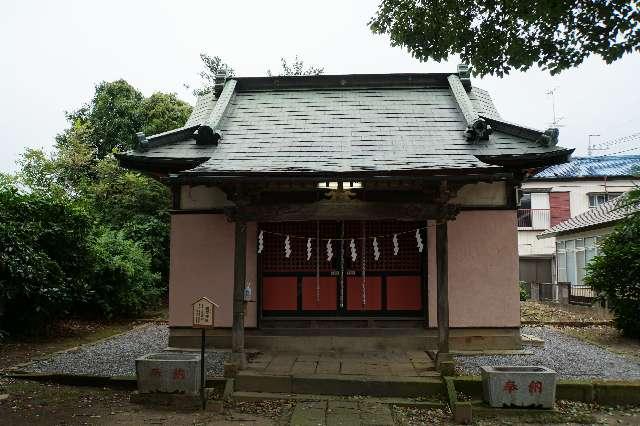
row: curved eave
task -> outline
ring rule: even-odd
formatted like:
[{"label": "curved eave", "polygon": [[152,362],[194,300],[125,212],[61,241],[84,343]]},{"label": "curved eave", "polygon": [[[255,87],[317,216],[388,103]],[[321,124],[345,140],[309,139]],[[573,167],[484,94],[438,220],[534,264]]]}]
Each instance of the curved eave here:
[{"label": "curved eave", "polygon": [[476,155],[477,159],[487,164],[504,167],[510,169],[523,169],[545,167],[568,162],[571,155],[575,149],[562,149],[549,152],[524,154],[515,155],[511,154],[491,155]]},{"label": "curved eave", "polygon": [[333,181],[373,181],[396,180],[420,180],[435,181],[446,180],[468,182],[488,182],[513,179],[513,172],[493,167],[485,168],[461,169],[409,170],[370,171],[358,170],[345,172],[317,171],[281,171],[261,172],[249,171],[227,172],[214,171],[200,172],[187,171],[186,173],[179,173],[168,176],[167,182],[176,183],[205,184],[210,183],[236,181],[248,182],[279,181],[314,181],[318,182]]},{"label": "curved eave", "polygon": [[155,157],[146,157],[122,153],[115,155],[121,167],[142,172],[161,173],[177,173],[197,167],[209,159],[211,157],[187,158]]},{"label": "curved eave", "polygon": [[562,229],[554,231],[551,229],[537,235],[536,237],[538,240],[555,237],[567,235],[580,233],[593,230],[608,228],[613,226],[621,220],[620,218],[610,220],[590,225],[583,226],[570,229]]}]

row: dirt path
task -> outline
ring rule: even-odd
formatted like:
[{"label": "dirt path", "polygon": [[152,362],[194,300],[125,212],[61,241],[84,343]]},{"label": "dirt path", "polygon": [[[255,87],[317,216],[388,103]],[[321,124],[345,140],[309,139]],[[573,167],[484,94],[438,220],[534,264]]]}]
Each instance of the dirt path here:
[{"label": "dirt path", "polygon": [[161,409],[146,408],[129,402],[130,392],[105,389],[65,386],[0,378],[0,425],[56,425],[60,424],[77,425],[83,424],[98,425],[137,425],[146,424],[169,425],[205,424],[222,425],[226,424],[269,425],[275,423],[267,417],[234,411],[224,415],[208,412],[179,412]]}]

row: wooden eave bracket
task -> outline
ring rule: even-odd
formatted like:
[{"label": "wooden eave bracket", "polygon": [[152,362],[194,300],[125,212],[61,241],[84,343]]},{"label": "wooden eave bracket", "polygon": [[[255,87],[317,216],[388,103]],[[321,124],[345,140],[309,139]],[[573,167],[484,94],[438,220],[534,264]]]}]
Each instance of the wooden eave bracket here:
[{"label": "wooden eave bracket", "polygon": [[457,104],[467,123],[467,128],[464,133],[465,138],[468,142],[472,142],[476,143],[483,140],[488,140],[490,135],[493,131],[492,127],[487,123],[485,119],[481,117],[475,109],[469,97],[466,89],[459,75],[451,74],[448,78],[449,85]]},{"label": "wooden eave bracket", "polygon": [[[217,145],[219,141],[223,136],[220,128],[226,113],[232,100],[235,96],[235,91],[238,80],[230,79],[224,82],[224,87],[220,90],[215,106],[206,122],[199,127],[194,135],[198,145]],[[217,75],[216,77],[216,95],[221,85]]]}]

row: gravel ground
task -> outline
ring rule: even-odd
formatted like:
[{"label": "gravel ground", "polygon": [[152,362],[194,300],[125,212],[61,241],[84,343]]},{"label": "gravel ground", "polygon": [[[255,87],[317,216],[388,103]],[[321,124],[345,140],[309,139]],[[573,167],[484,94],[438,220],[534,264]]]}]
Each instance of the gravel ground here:
[{"label": "gravel ground", "polygon": [[[529,347],[532,355],[456,356],[459,366],[465,374],[480,374],[479,365],[542,365],[554,369],[563,378],[636,379],[640,379],[640,363],[634,361],[599,347],[571,337],[549,327],[523,327],[522,333],[533,335],[544,340],[544,347]],[[148,353],[162,351],[168,344],[168,329],[166,325],[153,324],[143,327],[138,327],[124,334],[93,344],[83,346],[77,350],[62,353],[45,360],[35,361],[24,369],[35,372],[102,375],[110,376],[123,375],[135,375],[135,359]],[[229,353],[214,351],[207,353],[207,374],[221,376],[223,372],[223,364]]]},{"label": "gravel ground", "polygon": [[561,378],[580,379],[594,378],[603,379],[640,379],[640,363],[636,362],[597,346],[576,339],[549,327],[523,327],[522,332],[544,339],[544,347],[527,347],[534,354],[530,355],[463,356],[457,356],[458,365],[465,374],[480,375],[479,365],[541,365],[555,370]]},{"label": "gravel ground", "polygon": [[[114,376],[123,375],[135,375],[135,359],[149,353],[162,351],[168,345],[168,326],[152,324],[144,327],[139,327],[121,335],[93,344],[85,345],[76,350],[58,354],[48,359],[35,361],[23,369],[29,371],[36,372]],[[223,352],[214,351],[206,353],[208,375],[222,376],[223,372],[223,364],[229,354]]]}]

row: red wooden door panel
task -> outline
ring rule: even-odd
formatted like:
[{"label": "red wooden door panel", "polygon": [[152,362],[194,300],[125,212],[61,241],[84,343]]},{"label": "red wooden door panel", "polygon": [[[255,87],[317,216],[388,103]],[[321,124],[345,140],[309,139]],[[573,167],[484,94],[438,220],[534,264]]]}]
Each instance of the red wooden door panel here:
[{"label": "red wooden door panel", "polygon": [[262,288],[262,305],[264,310],[283,311],[293,311],[297,310],[297,277],[263,277]]},{"label": "red wooden door panel", "polygon": [[[367,276],[365,283],[365,297],[363,298],[362,284],[362,277],[355,277],[351,276],[346,278],[347,294],[347,309],[350,311],[373,311],[382,309],[382,292],[381,277],[373,277]],[[363,306],[363,300],[364,299],[365,302]]]},{"label": "red wooden door panel", "polygon": [[337,307],[337,277],[320,277],[318,282],[316,277],[304,277],[302,281],[302,307],[303,311],[312,310],[336,311]]},{"label": "red wooden door panel", "polygon": [[387,310],[395,310],[416,311],[422,309],[421,276],[388,276],[386,279]]}]

